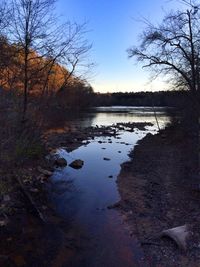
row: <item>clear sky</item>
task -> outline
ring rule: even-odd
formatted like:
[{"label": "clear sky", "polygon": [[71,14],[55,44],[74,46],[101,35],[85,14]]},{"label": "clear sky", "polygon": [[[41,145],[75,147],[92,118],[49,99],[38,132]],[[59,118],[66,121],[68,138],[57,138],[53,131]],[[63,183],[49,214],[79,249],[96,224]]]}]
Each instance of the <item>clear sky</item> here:
[{"label": "clear sky", "polygon": [[175,0],[58,0],[57,6],[58,8],[58,13],[62,15],[68,20],[74,21],[81,23],[88,20],[88,30],[87,37],[93,45],[91,52],[91,56],[92,60],[96,65],[94,72],[95,73],[90,82],[96,92],[136,91],[147,90],[161,90],[166,88],[166,86],[161,80],[151,83],[153,84],[148,83],[149,74],[147,70],[142,69],[141,65],[137,64],[134,59],[128,59],[126,50],[132,45],[137,45],[139,41],[138,35],[142,32],[145,26],[141,21],[141,18],[144,17],[153,22],[160,22],[167,10],[175,9],[182,4]]}]

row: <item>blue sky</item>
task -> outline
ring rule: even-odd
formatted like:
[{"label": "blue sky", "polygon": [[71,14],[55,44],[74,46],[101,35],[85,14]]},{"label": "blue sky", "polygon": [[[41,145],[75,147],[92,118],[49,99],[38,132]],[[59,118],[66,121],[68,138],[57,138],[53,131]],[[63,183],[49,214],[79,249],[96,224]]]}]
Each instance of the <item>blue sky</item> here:
[{"label": "blue sky", "polygon": [[166,88],[166,85],[160,80],[149,83],[149,74],[147,70],[142,69],[141,65],[137,64],[134,59],[128,59],[126,50],[132,45],[137,45],[139,41],[138,35],[142,32],[145,26],[141,21],[141,18],[144,17],[154,22],[160,22],[165,12],[172,9],[176,9],[180,6],[180,2],[173,0],[58,0],[57,6],[58,10],[58,13],[68,20],[74,21],[81,23],[88,20],[88,30],[87,37],[93,45],[90,55],[92,60],[96,65],[94,72],[95,75],[91,75],[91,79],[90,82],[95,91],[106,92],[122,91],[161,90]]}]

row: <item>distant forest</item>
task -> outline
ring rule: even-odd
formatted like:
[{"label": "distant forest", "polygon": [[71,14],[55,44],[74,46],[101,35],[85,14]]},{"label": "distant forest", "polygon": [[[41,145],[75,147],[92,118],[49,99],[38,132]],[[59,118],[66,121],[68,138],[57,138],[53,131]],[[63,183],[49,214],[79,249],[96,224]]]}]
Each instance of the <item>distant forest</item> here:
[{"label": "distant forest", "polygon": [[96,93],[95,96],[93,103],[94,106],[117,106],[115,105],[122,106],[162,106],[181,107],[185,106],[187,102],[185,101],[188,101],[189,91],[160,91],[156,92],[140,92],[120,93],[122,92],[114,93],[106,93],[102,94],[100,93]]}]

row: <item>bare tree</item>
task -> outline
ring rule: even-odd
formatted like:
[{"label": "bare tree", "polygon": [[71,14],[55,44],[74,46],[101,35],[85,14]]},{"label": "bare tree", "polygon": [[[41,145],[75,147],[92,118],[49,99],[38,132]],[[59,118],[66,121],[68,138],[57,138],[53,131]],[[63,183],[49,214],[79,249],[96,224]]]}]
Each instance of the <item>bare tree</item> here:
[{"label": "bare tree", "polygon": [[2,36],[4,33],[5,28],[8,26],[9,20],[9,11],[8,6],[7,6],[5,1],[0,1],[0,35]]},{"label": "bare tree", "polygon": [[43,92],[44,92],[48,84],[49,77],[51,74],[56,63],[63,67],[62,70],[62,82],[60,86],[56,92],[60,92],[64,90],[69,83],[71,78],[74,77],[81,79],[85,76],[85,71],[89,71],[94,64],[88,63],[88,53],[92,47],[89,43],[87,39],[85,39],[85,35],[87,31],[87,24],[85,23],[81,24],[81,25],[74,23],[67,22],[67,23],[61,26],[61,35],[60,33],[59,38],[55,41],[51,51],[49,60],[48,70],[46,78],[46,82],[44,83]]},{"label": "bare tree", "polygon": [[196,5],[190,1],[181,1],[188,5],[186,11],[178,11],[169,13],[163,20],[161,24],[157,25],[154,25],[148,22],[146,30],[143,33],[141,37],[142,42],[139,47],[133,47],[127,50],[129,57],[136,57],[138,61],[143,62],[145,67],[151,68],[156,76],[162,74],[169,78],[178,86],[186,88],[190,90],[192,96],[196,96],[200,89],[200,79],[199,75],[200,61],[199,52],[200,54],[200,10],[198,5]]},{"label": "bare tree", "polygon": [[9,21],[10,14],[8,6],[7,6],[5,1],[0,1],[0,52],[1,50],[0,57],[0,68],[6,67],[8,64],[9,59],[8,58],[6,55],[5,49],[4,48],[6,47],[7,43],[6,35],[6,31],[8,27],[10,20]]},{"label": "bare tree", "polygon": [[[48,79],[54,65],[58,63],[61,63],[67,67],[73,61],[76,56],[78,61],[84,53],[85,54],[91,48],[83,38],[84,33],[83,26],[68,22],[64,24],[59,24],[58,17],[54,14],[56,0],[11,0],[12,20],[9,29],[9,40],[17,45],[19,49],[18,51],[19,55],[23,57],[23,63],[21,66],[21,74],[23,85],[24,98],[23,109],[23,120],[27,112],[28,95],[33,86],[37,83],[37,76],[38,78],[38,83],[41,83],[41,75],[46,69],[46,78],[43,78],[42,92],[44,92],[48,84]],[[36,62],[38,62],[38,66],[34,66],[34,72],[31,66]],[[70,72],[74,73],[74,69]]]}]

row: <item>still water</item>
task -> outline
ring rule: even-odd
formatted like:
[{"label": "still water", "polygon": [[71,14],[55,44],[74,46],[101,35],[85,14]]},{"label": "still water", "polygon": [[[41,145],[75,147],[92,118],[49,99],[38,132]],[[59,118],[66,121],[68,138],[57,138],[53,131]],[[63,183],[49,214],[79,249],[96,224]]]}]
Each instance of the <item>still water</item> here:
[{"label": "still water", "polygon": [[[155,112],[150,108],[117,107],[105,108],[102,107],[88,114],[78,120],[71,122],[80,127],[95,126],[104,126],[111,125],[122,122],[151,122],[154,126],[149,126],[143,131],[135,129],[133,133],[126,130],[120,130],[118,136],[114,137],[97,137],[90,140],[89,144],[83,141],[83,145],[77,149],[69,153],[61,148],[58,151],[61,157],[65,158],[69,164],[76,159],[80,159],[84,161],[84,166],[78,170],[73,169],[68,166],[63,169],[57,169],[52,177],[52,183],[50,195],[52,201],[58,214],[65,218],[70,228],[76,232],[76,236],[79,240],[81,249],[76,254],[69,266],[85,267],[84,266],[98,267],[102,266],[109,267],[123,267],[146,266],[142,261],[143,255],[142,250],[137,242],[136,237],[131,237],[127,227],[118,211],[106,208],[120,200],[120,198],[117,188],[116,180],[121,168],[121,164],[129,160],[129,154],[140,139],[144,138],[147,133],[156,134],[158,129],[155,118]],[[161,107],[156,112],[157,117],[160,128],[164,128],[169,121],[169,118]],[[104,160],[105,157],[110,160]]]}]

